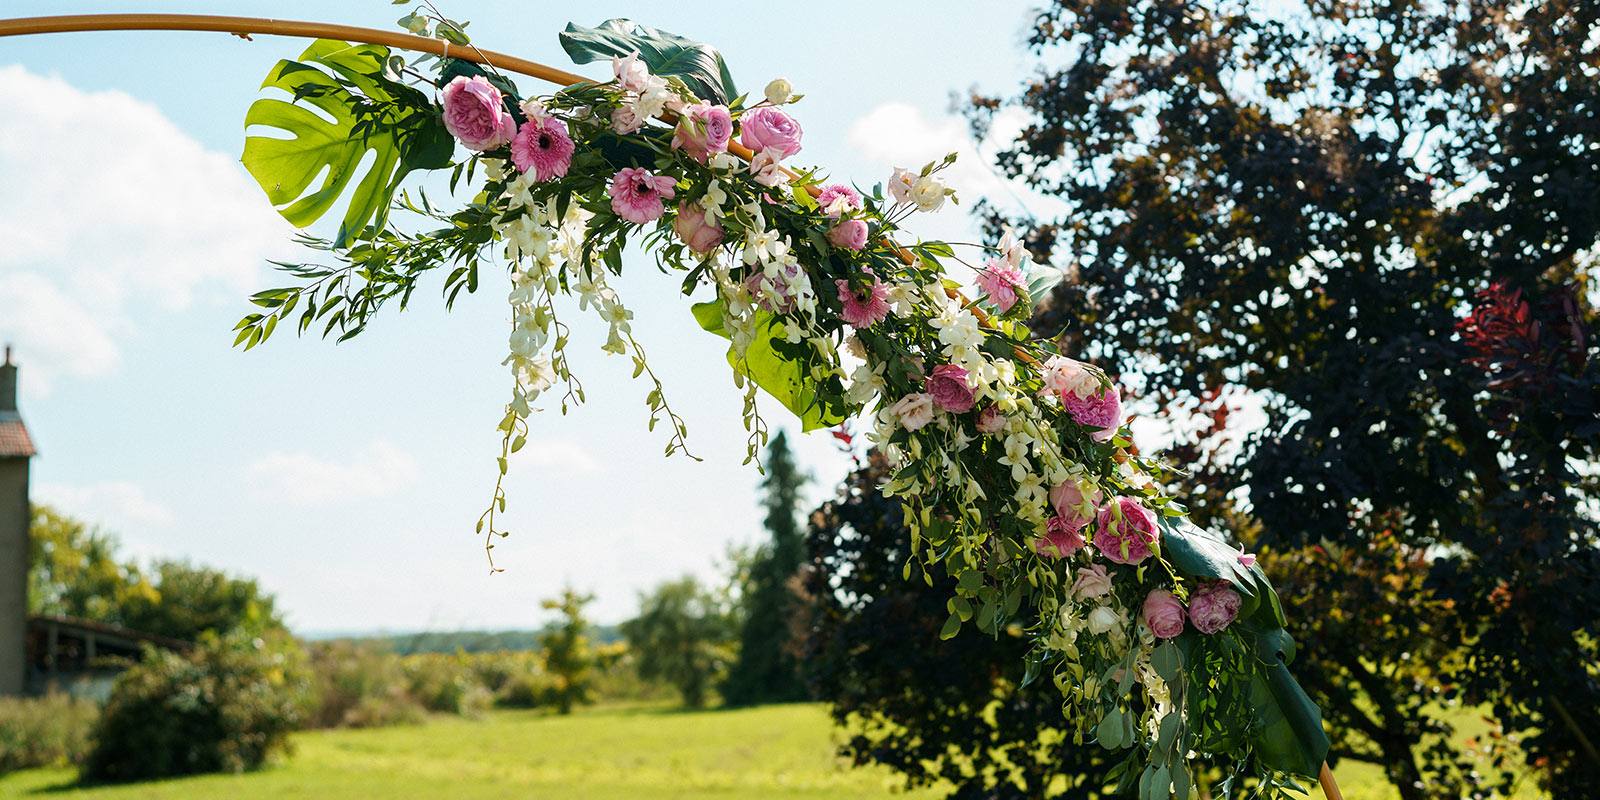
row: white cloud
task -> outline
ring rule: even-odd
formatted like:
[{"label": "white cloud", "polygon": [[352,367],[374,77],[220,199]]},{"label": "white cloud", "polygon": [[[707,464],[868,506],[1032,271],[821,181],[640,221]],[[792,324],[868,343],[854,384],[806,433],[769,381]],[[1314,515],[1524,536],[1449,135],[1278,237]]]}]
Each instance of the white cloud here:
[{"label": "white cloud", "polygon": [[149,526],[168,525],[174,520],[170,510],[147,496],[141,485],[127,481],[105,481],[88,485],[42,484],[34,488],[35,499],[73,517],[93,522],[113,531]]},{"label": "white cloud", "polygon": [[119,341],[137,333],[143,315],[184,309],[199,296],[239,297],[252,288],[266,256],[285,247],[289,229],[232,155],[209,151],[170,122],[156,107],[119,91],[85,92],[55,77],[39,76],[16,64],[0,69],[0,173],[0,338],[15,342],[30,363],[30,390],[47,393],[51,376],[93,377],[113,372],[120,362]]},{"label": "white cloud", "polygon": [[535,468],[547,471],[557,471],[581,474],[593,474],[600,470],[600,462],[575,439],[565,438],[528,442],[519,453],[519,458]]},{"label": "white cloud", "polygon": [[414,482],[419,478],[418,465],[412,457],[389,443],[381,440],[346,458],[329,460],[304,452],[272,452],[252,461],[245,469],[259,494],[303,506],[390,494]]}]

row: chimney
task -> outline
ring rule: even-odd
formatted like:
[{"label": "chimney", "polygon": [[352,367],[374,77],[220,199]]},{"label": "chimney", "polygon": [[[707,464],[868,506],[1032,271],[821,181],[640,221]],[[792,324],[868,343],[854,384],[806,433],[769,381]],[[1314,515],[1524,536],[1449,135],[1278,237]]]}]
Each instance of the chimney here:
[{"label": "chimney", "polygon": [[17,408],[17,367],[11,362],[11,347],[5,347],[5,362],[0,367],[0,696],[23,694],[26,688],[26,669],[27,581],[31,511],[29,497],[29,461],[36,452]]},{"label": "chimney", "polygon": [[15,412],[18,408],[16,400],[17,388],[17,368],[12,362],[12,347],[8,343],[4,349],[4,363],[0,367],[0,412],[10,411]]}]

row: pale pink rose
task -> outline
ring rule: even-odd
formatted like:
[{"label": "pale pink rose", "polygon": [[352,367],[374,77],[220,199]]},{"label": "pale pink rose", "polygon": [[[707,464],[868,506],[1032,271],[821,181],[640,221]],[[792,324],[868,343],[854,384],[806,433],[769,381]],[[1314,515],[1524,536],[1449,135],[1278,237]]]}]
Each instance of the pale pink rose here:
[{"label": "pale pink rose", "polygon": [[842,307],[839,317],[848,324],[859,329],[869,328],[886,318],[890,310],[888,299],[888,285],[872,275],[872,282],[865,298],[859,297],[851,288],[847,279],[836,279],[835,284],[840,296]]},{"label": "pale pink rose", "polygon": [[1091,438],[1099,442],[1107,441],[1114,437],[1122,421],[1122,410],[1119,394],[1115,387],[1109,387],[1087,398],[1082,398],[1070,392],[1063,394],[1062,399],[1063,408],[1077,423],[1087,428],[1098,429],[1091,433]]},{"label": "pale pink rose", "polygon": [[644,121],[633,106],[625,105],[613,110],[610,117],[612,130],[619,135],[625,135],[637,131],[642,125]]},{"label": "pale pink rose", "polygon": [[895,168],[888,185],[888,192],[896,204],[904,204],[913,202],[913,191],[919,177],[918,173],[900,168]]},{"label": "pale pink rose", "polygon": [[746,112],[740,120],[740,142],[753,152],[773,150],[778,160],[791,157],[801,150],[802,129],[798,122],[782,110],[772,107],[759,107]]},{"label": "pale pink rose", "polygon": [[[1122,564],[1137,565],[1153,553],[1151,546],[1157,541],[1159,534],[1155,514],[1134,497],[1119,497],[1099,509],[1097,517],[1097,528],[1094,538],[1095,546],[1107,560]],[[1121,521],[1115,520],[1113,508],[1121,511]]]},{"label": "pale pink rose", "polygon": [[923,393],[915,393],[907,395],[888,409],[899,421],[901,425],[909,431],[916,431],[927,425],[933,419],[935,412],[935,404],[933,399],[930,395]]},{"label": "pale pink rose", "polygon": [[681,204],[674,222],[674,229],[690,250],[697,254],[703,255],[713,250],[723,242],[724,231],[720,223],[699,204]]},{"label": "pale pink rose", "polygon": [[553,117],[532,117],[521,126],[511,144],[512,161],[521,172],[533,172],[536,181],[541,182],[564,176],[569,169],[575,150],[575,144],[569,135],[566,123]]},{"label": "pale pink rose", "polygon": [[[1061,396],[1071,392],[1086,396],[1098,388],[1098,378],[1081,362],[1062,355],[1053,355],[1046,360],[1041,370],[1041,377],[1043,384],[1042,395]],[[1087,385],[1087,391],[1079,391]]]},{"label": "pale pink rose", "polygon": [[1169,639],[1177,636],[1183,632],[1185,625],[1185,612],[1182,602],[1168,590],[1158,588],[1147,595],[1143,607],[1143,617],[1146,624],[1158,638]]},{"label": "pale pink rose", "polygon": [[631,222],[642,225],[659,219],[665,212],[663,200],[675,198],[674,180],[666,176],[657,176],[641,168],[623,168],[616,173],[610,185],[612,210],[619,216]]},{"label": "pale pink rose", "polygon": [[647,65],[641,61],[638,52],[634,51],[625,57],[612,56],[612,63],[615,77],[619,86],[625,90],[641,93],[649,88],[651,75]]},{"label": "pale pink rose", "polygon": [[704,165],[712,154],[726,152],[732,133],[732,123],[729,110],[723,105],[697,104],[686,108],[681,115],[671,143],[672,147],[683,149],[691,158]]},{"label": "pale pink rose", "polygon": [[1242,598],[1234,588],[1224,581],[1212,581],[1201,586],[1191,593],[1189,615],[1197,630],[1207,634],[1215,634],[1225,629],[1237,616],[1242,604]]},{"label": "pale pink rose", "polygon": [[[774,187],[784,182],[787,177],[780,163],[781,156],[779,151],[770,149],[757,152],[750,162],[749,170],[755,182],[768,187]],[[774,200],[775,204],[782,200]]]},{"label": "pale pink rose", "polygon": [[1002,314],[1008,311],[1016,304],[1018,298],[1017,291],[1023,287],[1022,275],[1017,268],[997,258],[989,258],[979,272],[976,279],[977,285],[997,307]]},{"label": "pale pink rose", "polygon": [[483,76],[458,76],[445,86],[442,92],[443,119],[446,129],[468,149],[479,152],[489,151],[508,143],[516,132],[516,123],[505,107],[501,93]]},{"label": "pale pink rose", "polygon": [[863,206],[863,200],[860,194],[851,187],[839,184],[834,184],[823,188],[816,199],[824,214],[830,218],[837,219],[843,214],[861,210]]},{"label": "pale pink rose", "polygon": [[972,389],[968,385],[968,371],[964,368],[956,365],[946,364],[935,367],[930,376],[925,381],[925,390],[939,407],[953,413],[963,413],[972,409],[975,401]]},{"label": "pale pink rose", "polygon": [[767,278],[763,267],[758,267],[745,278],[744,284],[756,300],[758,306],[764,310],[776,313],[788,313],[796,308],[795,295],[795,285],[801,278],[801,269],[798,264],[792,263],[780,268],[780,275],[775,278]]},{"label": "pale pink rose", "polygon": [[1055,558],[1069,557],[1079,551],[1086,543],[1081,533],[1081,526],[1074,528],[1069,525],[1060,517],[1052,517],[1047,522],[1047,533],[1032,543],[1035,551],[1043,555]]},{"label": "pale pink rose", "polygon": [[1078,571],[1072,589],[1073,594],[1080,600],[1085,600],[1100,597],[1109,593],[1112,589],[1113,576],[1108,573],[1104,565],[1094,564]]},{"label": "pale pink rose", "polygon": [[981,433],[989,435],[997,434],[1004,430],[1006,423],[1006,417],[1000,410],[998,406],[992,404],[985,407],[980,413],[976,422],[976,428]]},{"label": "pale pink rose", "polygon": [[[1103,494],[1098,487],[1091,484],[1087,495],[1077,480],[1069,479],[1051,489],[1049,493],[1050,502],[1059,517],[1076,529],[1084,528],[1092,518],[1103,499]],[[1083,509],[1087,505],[1087,512]]]},{"label": "pale pink rose", "polygon": [[868,225],[864,220],[850,219],[839,223],[827,233],[827,238],[831,244],[839,248],[858,251],[865,246],[868,236]]}]

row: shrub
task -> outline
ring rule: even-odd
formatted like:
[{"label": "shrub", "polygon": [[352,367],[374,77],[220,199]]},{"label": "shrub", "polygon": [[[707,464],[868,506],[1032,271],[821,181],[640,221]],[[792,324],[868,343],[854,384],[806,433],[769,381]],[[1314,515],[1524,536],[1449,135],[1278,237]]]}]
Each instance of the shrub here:
[{"label": "shrub", "polygon": [[425,716],[424,708],[408,692],[408,678],[399,656],[373,647],[345,642],[329,642],[313,645],[309,652],[315,703],[306,720],[307,726],[317,728],[348,727],[377,727],[420,722]]},{"label": "shrub", "polygon": [[491,706],[492,696],[468,667],[472,658],[465,654],[418,654],[405,657],[402,661],[410,696],[428,711],[468,716],[479,714]]},{"label": "shrub", "polygon": [[207,635],[193,653],[150,652],[142,664],[121,675],[92,734],[93,745],[84,763],[83,778],[94,781],[121,781],[221,771],[238,772],[259,767],[274,752],[287,749],[287,734],[298,725],[309,694],[309,683],[304,674],[303,654],[288,637],[274,637],[273,643],[231,635],[225,639]]},{"label": "shrub", "polygon": [[97,714],[96,704],[89,699],[71,697],[63,693],[54,693],[37,698],[0,698],[0,775],[20,769],[56,766],[81,763],[88,748],[89,733]]}]

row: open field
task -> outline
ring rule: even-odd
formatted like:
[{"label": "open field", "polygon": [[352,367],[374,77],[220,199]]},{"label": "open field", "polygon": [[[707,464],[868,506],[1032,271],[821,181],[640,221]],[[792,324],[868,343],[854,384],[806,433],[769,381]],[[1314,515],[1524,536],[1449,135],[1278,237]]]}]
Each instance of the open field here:
[{"label": "open field", "polygon": [[[856,798],[933,798],[940,792],[896,792],[897,780],[888,770],[851,769],[832,755],[836,734],[821,704],[796,704],[730,711],[685,712],[662,706],[605,706],[562,718],[542,712],[499,711],[480,721],[438,717],[423,726],[299,733],[294,756],[261,772],[75,790],[72,769],[31,770],[0,779],[0,798],[82,798],[92,800],[330,797],[351,798],[752,798],[775,797]],[[1348,800],[1384,800],[1395,797],[1373,767],[1345,764],[1338,775]]]}]

